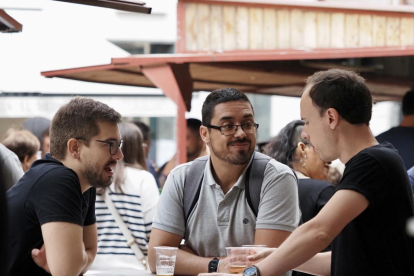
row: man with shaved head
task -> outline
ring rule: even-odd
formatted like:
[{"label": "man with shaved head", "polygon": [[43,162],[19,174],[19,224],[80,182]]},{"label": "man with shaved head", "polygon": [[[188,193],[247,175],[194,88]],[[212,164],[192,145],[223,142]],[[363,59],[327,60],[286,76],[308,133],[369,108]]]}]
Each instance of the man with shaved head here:
[{"label": "man with shaved head", "polygon": [[[373,135],[369,127],[372,111],[372,98],[363,78],[353,72],[339,69],[333,69],[316,73],[308,79],[300,104],[302,118],[305,124],[302,134],[303,138],[308,139],[322,160],[329,162],[339,158],[346,166],[342,180],[336,187],[336,192],[316,217],[301,226],[277,249],[272,254],[257,265],[246,269],[243,275],[250,276],[272,276],[279,275],[288,270],[293,269],[318,275],[353,276],[386,275],[414,275],[414,240],[406,235],[406,221],[413,216],[413,200],[408,178],[403,161],[393,146],[387,142],[379,144]],[[318,253],[332,242],[332,253]],[[269,251],[251,257],[252,260],[266,256]]]}]

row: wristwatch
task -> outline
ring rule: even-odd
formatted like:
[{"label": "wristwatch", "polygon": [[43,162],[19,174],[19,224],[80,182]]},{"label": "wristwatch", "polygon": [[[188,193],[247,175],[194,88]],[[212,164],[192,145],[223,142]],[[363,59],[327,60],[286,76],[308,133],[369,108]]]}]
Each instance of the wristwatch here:
[{"label": "wristwatch", "polygon": [[208,265],[208,273],[217,272],[219,263],[219,259],[217,258],[215,258],[211,260]]},{"label": "wristwatch", "polygon": [[246,276],[260,276],[260,274],[259,270],[256,266],[252,265],[254,266],[248,267],[243,271],[243,275]]}]

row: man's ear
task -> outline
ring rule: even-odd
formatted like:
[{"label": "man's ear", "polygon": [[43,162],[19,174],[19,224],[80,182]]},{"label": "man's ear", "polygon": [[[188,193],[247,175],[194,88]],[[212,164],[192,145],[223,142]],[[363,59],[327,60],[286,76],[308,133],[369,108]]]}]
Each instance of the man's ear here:
[{"label": "man's ear", "polygon": [[80,145],[81,147],[79,140],[72,138],[68,140],[67,145],[67,150],[70,155],[75,159],[79,159],[80,157]]},{"label": "man's ear", "polygon": [[330,108],[325,111],[325,114],[327,118],[330,129],[335,129],[337,126],[339,122],[340,117],[338,112],[337,110],[333,108]]},{"label": "man's ear", "polygon": [[204,126],[200,126],[200,135],[204,143],[206,143],[208,146],[209,140],[209,132],[208,128]]}]

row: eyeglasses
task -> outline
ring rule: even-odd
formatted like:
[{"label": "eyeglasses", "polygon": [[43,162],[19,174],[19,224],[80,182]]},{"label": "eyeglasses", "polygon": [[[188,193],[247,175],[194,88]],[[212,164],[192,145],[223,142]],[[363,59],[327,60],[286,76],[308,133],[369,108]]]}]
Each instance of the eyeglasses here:
[{"label": "eyeglasses", "polygon": [[[104,143],[109,145],[109,151],[111,155],[115,155],[119,152],[118,151],[122,146],[123,140],[117,141],[110,141],[96,140],[92,140],[94,141],[101,142],[99,143]],[[78,140],[83,140],[87,141],[87,139],[83,138],[74,138]]]},{"label": "eyeglasses", "polygon": [[244,124],[238,125],[233,125],[231,124],[222,126],[206,125],[206,127],[216,129],[220,131],[222,135],[229,136],[236,134],[238,127],[242,127],[240,128],[247,134],[251,134],[256,133],[257,130],[260,124],[254,123],[249,122]]}]

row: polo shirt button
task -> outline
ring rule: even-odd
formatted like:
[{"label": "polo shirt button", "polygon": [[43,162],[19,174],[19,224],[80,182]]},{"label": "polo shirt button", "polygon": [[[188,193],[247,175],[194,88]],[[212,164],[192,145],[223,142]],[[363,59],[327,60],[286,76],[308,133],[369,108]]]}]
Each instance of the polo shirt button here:
[{"label": "polo shirt button", "polygon": [[223,202],[222,205],[225,206],[226,204],[226,202]]}]

